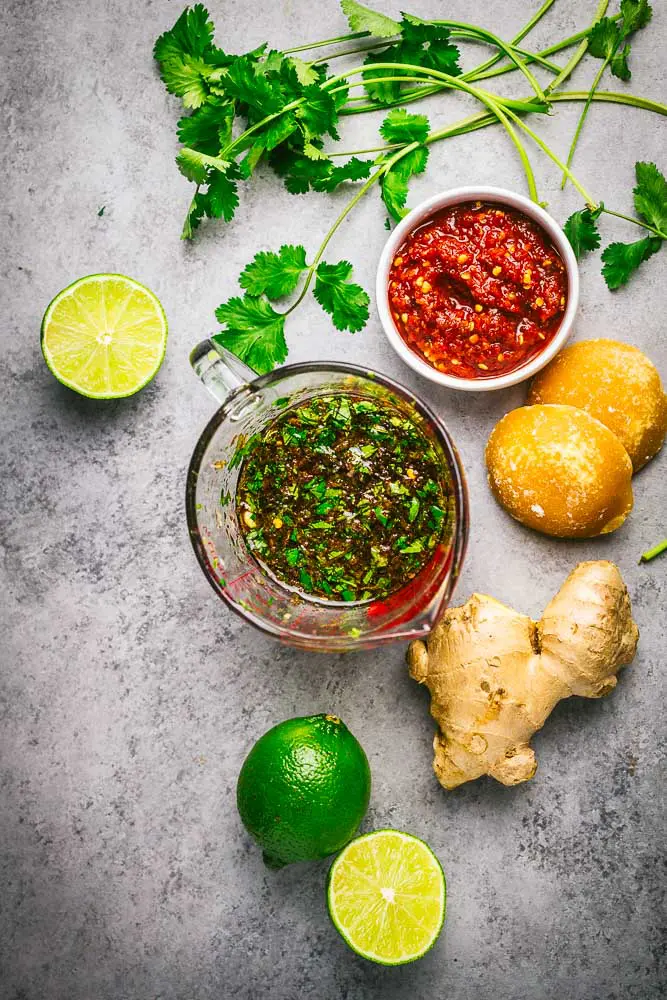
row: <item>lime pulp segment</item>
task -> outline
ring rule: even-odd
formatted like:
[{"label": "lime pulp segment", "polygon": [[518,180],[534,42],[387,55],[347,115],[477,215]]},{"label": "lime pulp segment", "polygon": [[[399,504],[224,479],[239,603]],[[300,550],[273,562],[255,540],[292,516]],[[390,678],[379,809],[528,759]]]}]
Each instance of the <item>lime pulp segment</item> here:
[{"label": "lime pulp segment", "polygon": [[444,921],[446,893],[445,877],[438,859],[424,842],[408,834],[395,830],[380,830],[359,837],[349,843],[333,863],[328,882],[328,906],[332,921],[348,945],[360,956],[382,964],[397,965],[413,961],[423,956],[439,936]]},{"label": "lime pulp segment", "polygon": [[131,278],[117,274],[98,274],[83,277],[59,293],[49,305],[42,321],[42,348],[48,367],[60,382],[85,396],[107,399],[133,395],[154,377],[164,358],[167,336],[167,321],[161,304],[152,292]]}]

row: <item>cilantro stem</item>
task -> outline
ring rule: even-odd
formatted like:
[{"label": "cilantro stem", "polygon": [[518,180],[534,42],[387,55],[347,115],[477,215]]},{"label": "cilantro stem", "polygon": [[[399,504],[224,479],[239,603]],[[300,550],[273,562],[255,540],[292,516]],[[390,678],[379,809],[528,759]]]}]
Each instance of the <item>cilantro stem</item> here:
[{"label": "cilantro stem", "polygon": [[[374,50],[387,47],[390,42],[389,38],[367,45],[349,48],[332,53],[312,61],[311,65],[317,65],[323,63],[327,63],[336,58],[355,55]],[[531,62],[535,62],[555,73],[560,72],[560,67],[550,62],[539,54],[527,51],[510,44],[513,50],[521,57]],[[487,42],[487,40],[479,37],[479,33],[475,31],[453,30],[450,36]],[[483,65],[488,67],[503,56],[497,55],[494,59],[489,60]],[[471,74],[477,70],[470,70]]]},{"label": "cilantro stem", "polygon": [[[336,231],[349,213],[378,179],[386,168],[386,164],[374,173],[355,194],[338,216],[325,236],[310,266],[302,288],[296,300],[282,315],[287,316],[295,310],[304,298],[307,293],[313,277],[326,248]],[[401,155],[420,144],[414,142],[411,146],[401,151]]]},{"label": "cilantro stem", "polygon": [[[594,101],[624,104],[663,115],[667,115],[667,105],[645,98],[621,92],[597,91],[593,97]],[[562,91],[549,96],[552,102],[565,101],[585,101],[588,97],[588,92],[582,91]]]},{"label": "cilantro stem", "polygon": [[[512,39],[510,44],[514,46],[518,45],[523,39],[535,26],[547,12],[556,0],[546,0],[542,5],[530,19],[520,30],[518,34]],[[498,53],[471,72],[479,74],[484,72],[499,62],[502,57],[500,53]]]},{"label": "cilantro stem", "polygon": [[[397,101],[382,105],[368,103],[357,108],[345,108],[340,112],[344,115],[357,114],[409,103],[443,90],[441,83],[404,92]],[[501,57],[497,56],[464,74],[470,83],[516,71],[517,67],[514,63],[504,64],[499,67],[491,68]],[[587,39],[592,29],[592,25],[557,43],[538,52],[539,57],[546,57],[557,53],[583,40]],[[619,21],[621,14],[610,16],[611,21]],[[549,92],[549,100],[555,99],[555,95]],[[526,56],[526,62],[530,62],[532,57]],[[573,64],[569,70],[570,74],[574,68]],[[515,40],[520,40],[518,35]]]},{"label": "cilantro stem", "polygon": [[[538,200],[535,178],[526,151],[517,134],[506,116],[505,111],[515,120],[519,121],[506,103],[501,107],[502,99],[474,87],[459,77],[454,77],[436,70],[409,64],[400,64],[405,71],[415,72],[441,80],[454,89],[461,90],[474,97],[488,108],[504,126],[519,154],[523,167],[532,201]],[[323,88],[332,90],[331,85],[347,79],[352,76],[369,72],[362,66],[330,79],[323,84]],[[396,64],[379,62],[374,64],[374,69],[394,69]],[[534,106],[526,103],[521,110],[535,110]]]},{"label": "cilantro stem", "polygon": [[335,44],[356,39],[369,37],[369,32],[356,32],[327,39],[283,50],[284,55],[288,55],[323,47],[331,44]]},{"label": "cilantro stem", "polygon": [[648,562],[654,558],[667,550],[667,539],[664,540],[642,554],[638,563],[643,563]]},{"label": "cilantro stem", "polygon": [[517,53],[510,44],[486,29],[479,28],[462,22],[434,20],[432,23],[451,28],[468,31],[483,39],[488,41],[504,52],[507,57],[511,60],[528,81],[536,96],[542,101],[546,100],[545,95],[539,83],[523,60]]},{"label": "cilantro stem", "polygon": [[[546,89],[547,94],[557,89],[572,73],[586,53],[588,46],[588,36],[580,42],[576,50],[565,65],[558,74],[555,79],[550,82]],[[596,9],[594,17],[589,29],[589,32],[593,27],[606,13],[609,0],[600,0]]]},{"label": "cilantro stem", "polygon": [[[475,87],[474,94],[482,102],[482,95],[489,98],[497,104],[523,112],[535,112],[546,113],[548,109],[546,104],[533,103],[535,98],[519,99],[506,98]],[[421,80],[421,77],[402,75],[393,77],[385,76],[374,78],[368,78],[331,89],[332,94],[351,88],[371,84],[392,82],[413,81]],[[462,89],[469,93],[474,93],[471,89],[465,87],[465,83],[461,85],[454,82],[450,86],[455,89]],[[462,81],[463,77],[452,77],[452,81]],[[430,70],[422,68],[423,73],[430,74]]]},{"label": "cilantro stem", "polygon": [[[603,61],[594,79],[584,106],[580,116],[569,148],[566,165],[569,168],[573,160],[578,141],[594,96],[601,78],[608,65],[616,51],[617,44],[612,51]],[[564,173],[561,183],[561,191],[565,188],[568,179],[568,175]]]},{"label": "cilantro stem", "polygon": [[587,190],[583,187],[572,173],[567,165],[562,162],[543,140],[512,111],[506,108],[508,117],[515,121],[533,140],[545,153],[567,176],[582,196],[588,206],[597,207],[596,203]]},{"label": "cilantro stem", "polygon": [[603,213],[623,220],[634,224],[652,233],[662,239],[667,241],[667,235],[649,224],[638,219],[609,209],[603,206],[601,210]]}]

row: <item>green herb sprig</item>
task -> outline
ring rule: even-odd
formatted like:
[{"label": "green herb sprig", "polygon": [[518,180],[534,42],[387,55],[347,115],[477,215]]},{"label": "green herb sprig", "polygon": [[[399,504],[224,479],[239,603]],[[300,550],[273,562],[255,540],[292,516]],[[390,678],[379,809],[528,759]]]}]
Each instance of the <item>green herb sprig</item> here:
[{"label": "green herb sprig", "polygon": [[637,184],[633,189],[634,205],[638,217],[632,217],[610,210],[601,203],[594,208],[588,207],[572,214],[565,223],[564,230],[578,259],[587,253],[598,249],[602,241],[597,222],[603,214],[619,218],[642,228],[649,234],[638,241],[629,243],[615,242],[608,245],[601,255],[603,263],[602,273],[609,288],[613,290],[625,284],[642,263],[659,251],[667,237],[667,182],[654,163],[638,162],[634,165]]},{"label": "green herb sprig", "polygon": [[[608,0],[598,0],[590,26],[538,53],[524,47],[522,41],[556,1],[546,0],[510,43],[481,27],[449,20],[427,21],[406,13],[399,22],[352,0],[340,0],[352,32],[277,52],[266,44],[240,55],[228,54],[214,44],[214,26],[202,3],[185,9],[172,29],[157,39],[154,51],[166,89],[181,99],[187,114],[178,121],[178,169],[196,185],[183,228],[183,238],[192,238],[205,217],[231,222],[239,205],[240,188],[263,162],[278,174],[291,194],[330,193],[344,186],[359,185],[308,264],[304,246],[259,252],[238,278],[244,295],[232,297],[216,311],[223,328],[216,338],[259,371],[267,371],[286,359],[285,322],[310,290],[339,330],[360,331],[368,317],[369,296],[352,281],[352,265],[345,260],[332,264],[323,259],[326,247],[347,215],[373,186],[378,188],[389,219],[399,220],[407,211],[410,179],[426,170],[432,144],[497,124],[504,128],[522,163],[530,197],[539,202],[536,180],[524,141],[529,138],[577,188],[586,206],[569,218],[566,229],[578,256],[600,245],[597,223],[602,214],[617,215],[645,228],[650,235],[634,244],[611,244],[603,254],[605,279],[611,288],[621,286],[638,266],[661,247],[666,226],[654,218],[657,180],[638,179],[638,187],[651,189],[650,212],[644,195],[636,220],[616,213],[597,201],[570,169],[577,140],[592,102],[613,102],[667,115],[667,107],[636,95],[597,90],[607,64],[618,78],[627,80],[628,36],[649,22],[652,10],[646,0],[622,0],[619,14],[607,16]],[[525,119],[550,112],[562,101],[585,103],[567,162],[563,163]],[[479,104],[479,112],[434,130],[425,114],[409,114],[403,105],[446,90],[463,92]],[[360,150],[338,151],[340,121],[347,115],[374,112],[384,107],[386,116],[380,127],[381,142]],[[604,61],[589,92],[560,89],[588,51]],[[509,72],[521,74],[529,94],[510,99],[487,91],[481,82]],[[456,39],[484,44],[493,54],[478,66],[464,72]],[[363,61],[339,74],[329,74],[328,63],[348,55],[363,55]],[[532,71],[535,65],[554,76],[544,88]],[[576,45],[564,66],[553,61],[553,56]],[[352,42],[323,57],[316,50]],[[296,296],[282,312],[276,302]]]}]

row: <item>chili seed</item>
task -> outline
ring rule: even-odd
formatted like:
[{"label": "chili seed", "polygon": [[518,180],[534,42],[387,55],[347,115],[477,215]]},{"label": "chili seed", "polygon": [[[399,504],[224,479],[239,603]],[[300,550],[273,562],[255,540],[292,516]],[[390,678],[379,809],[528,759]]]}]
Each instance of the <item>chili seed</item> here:
[{"label": "chili seed", "polygon": [[475,330],[475,326],[474,321],[469,321],[468,326],[468,330],[472,332],[473,331]]},{"label": "chili seed", "polygon": [[480,303],[476,303],[474,307],[475,312],[480,313],[483,311],[483,307]]},{"label": "chili seed", "polygon": [[249,510],[245,510],[242,515],[243,520],[247,527],[252,528],[256,527],[256,522],[252,514]]},{"label": "chili seed", "polygon": [[504,358],[504,354],[502,352],[497,355],[497,361],[499,362],[503,362]]},{"label": "chili seed", "polygon": [[475,334],[469,338],[469,342],[473,344],[476,344],[479,340],[480,339],[478,334]]},{"label": "chili seed", "polygon": [[538,307],[542,307],[544,304],[544,299],[541,297],[537,297],[535,301],[535,306]]},{"label": "chili seed", "polygon": [[524,284],[530,284],[532,279],[532,273],[531,269],[525,269],[527,270],[523,273],[522,280]]},{"label": "chili seed", "polygon": [[498,276],[502,273],[502,267],[498,265],[493,268],[492,272],[493,276],[497,277]]},{"label": "chili seed", "polygon": [[457,259],[458,263],[462,264],[467,262],[468,258],[468,254],[464,253],[462,253],[458,255]]},{"label": "chili seed", "polygon": [[478,363],[477,367],[482,370],[486,371],[488,370],[488,366],[483,363]]},{"label": "chili seed", "polygon": [[421,276],[417,278],[415,284],[417,285],[415,286],[421,287],[423,283],[424,279]]},{"label": "chili seed", "polygon": [[560,303],[561,307],[564,307],[566,301],[564,295],[562,298],[561,296]]},{"label": "chili seed", "polygon": [[461,273],[460,277],[464,280],[469,280],[471,276],[470,271],[466,271]]},{"label": "chili seed", "polygon": [[427,280],[424,280],[422,286],[422,291],[426,293],[430,291],[432,286],[431,285]]},{"label": "chili seed", "polygon": [[401,320],[403,324],[407,324],[408,318],[408,314],[406,313],[402,313],[401,316]]},{"label": "chili seed", "polygon": [[403,262],[403,257],[399,256],[395,258],[393,262],[394,266],[399,267]]}]

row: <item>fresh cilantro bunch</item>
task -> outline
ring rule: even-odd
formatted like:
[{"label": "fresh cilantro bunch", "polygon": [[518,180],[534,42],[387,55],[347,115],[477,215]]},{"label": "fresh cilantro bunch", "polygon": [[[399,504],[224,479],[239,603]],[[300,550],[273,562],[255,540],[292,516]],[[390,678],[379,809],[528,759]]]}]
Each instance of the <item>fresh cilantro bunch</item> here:
[{"label": "fresh cilantro bunch", "polygon": [[640,265],[660,250],[667,237],[667,182],[654,163],[638,162],[635,165],[636,185],[633,190],[635,210],[638,218],[628,217],[607,209],[601,204],[595,208],[588,207],[571,215],[565,224],[564,230],[578,259],[586,253],[600,248],[601,238],[597,223],[602,214],[620,217],[645,229],[650,234],[639,240],[629,243],[615,242],[606,247],[602,254],[603,267],[602,272],[608,287],[613,290],[625,284]]},{"label": "fresh cilantro bunch", "polygon": [[[173,28],[158,38],[153,51],[168,91],[179,97],[189,114],[178,121],[178,138],[183,145],[176,159],[180,171],[197,185],[183,228],[183,238],[191,238],[204,216],[231,221],[238,205],[238,181],[249,179],[260,160],[280,149],[275,162],[284,166],[312,160],[319,190],[332,190],[346,179],[356,180],[371,168],[358,161],[335,168],[321,151],[326,136],[337,140],[338,111],[348,96],[345,86],[330,94],[322,85],[326,77],[326,66],[313,66],[263,45],[243,55],[228,55],[213,43],[214,27],[202,3],[183,11]],[[235,125],[240,117],[246,127],[240,137],[234,138]]]},{"label": "fresh cilantro bunch", "polygon": [[[352,265],[346,260],[331,265],[323,259],[325,249],[344,219],[372,186],[377,185],[387,213],[386,227],[406,214],[410,179],[426,170],[431,144],[496,124],[503,126],[521,160],[531,198],[539,202],[535,176],[523,141],[527,135],[576,187],[587,206],[568,220],[567,231],[578,255],[599,246],[598,220],[602,214],[619,215],[596,201],[569,168],[588,109],[594,100],[616,101],[667,115],[666,106],[633,95],[596,92],[606,66],[621,80],[629,79],[629,36],[649,22],[652,12],[647,0],[621,0],[619,14],[599,19],[602,2],[590,27],[536,54],[521,47],[522,40],[552,6],[546,0],[510,43],[483,28],[453,20],[426,21],[405,12],[399,22],[354,0],[339,0],[352,33],[280,52],[265,44],[240,55],[228,54],[215,44],[213,23],[201,2],[184,10],[173,27],[158,39],[153,50],[167,90],[181,100],[185,112],[178,122],[178,168],[195,186],[182,233],[189,239],[205,217],[231,221],[239,204],[239,188],[263,162],[276,172],[291,194],[332,193],[344,185],[354,185],[352,194],[308,264],[305,247],[285,245],[277,252],[259,252],[238,279],[244,292],[221,305],[216,313],[223,327],[217,338],[256,369],[265,372],[286,358],[285,323],[312,286],[313,294],[338,329],[360,330],[368,318],[368,295],[351,280]],[[655,201],[664,200],[664,182],[646,172],[652,165],[638,164],[637,219],[628,219],[649,233],[635,244],[613,244],[603,252],[605,278],[610,287],[619,287],[665,240],[666,222],[653,216]],[[563,163],[526,121],[529,115],[549,112],[557,100],[586,100],[567,162]],[[410,114],[401,104],[452,88],[478,101],[481,111],[435,131],[424,114]],[[340,153],[331,145],[338,142],[341,116],[375,111],[382,107],[388,112],[379,129],[383,145]],[[530,87],[529,97],[508,98],[479,87],[478,81],[517,70]],[[588,94],[559,89],[587,52],[603,61]],[[495,53],[478,66],[462,74],[455,37],[491,46]],[[355,46],[304,61],[297,54],[353,40]],[[331,76],[327,63],[340,57],[362,55],[356,66]],[[528,66],[533,62],[555,77],[544,90]],[[576,44],[576,49],[563,66],[553,62],[553,55]],[[289,295],[296,298],[283,312],[275,304]],[[367,96],[349,96],[355,87],[364,88]]]}]

